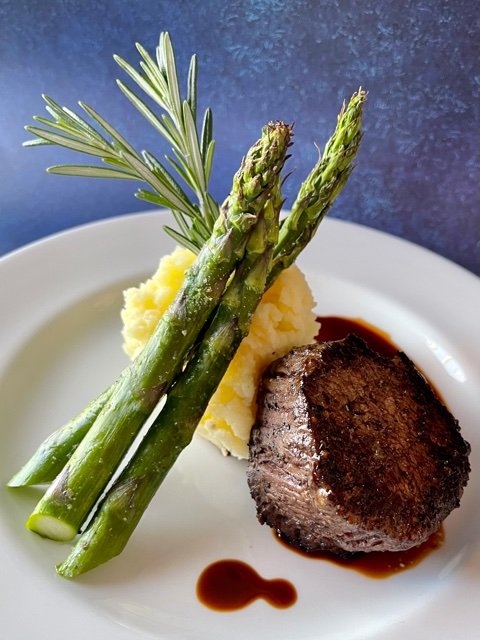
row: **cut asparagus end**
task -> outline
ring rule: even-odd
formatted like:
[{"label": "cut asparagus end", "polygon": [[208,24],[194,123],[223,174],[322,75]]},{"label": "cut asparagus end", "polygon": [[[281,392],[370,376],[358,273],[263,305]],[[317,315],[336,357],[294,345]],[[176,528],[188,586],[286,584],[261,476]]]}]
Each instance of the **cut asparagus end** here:
[{"label": "cut asparagus end", "polygon": [[72,579],[78,576],[78,575],[84,571],[78,571],[75,566],[72,567],[68,561],[58,564],[56,567],[57,574],[64,578],[68,579]]},{"label": "cut asparagus end", "polygon": [[72,525],[57,518],[51,516],[40,514],[32,514],[27,520],[25,524],[27,528],[43,537],[58,541],[71,541],[77,534],[77,530]]}]

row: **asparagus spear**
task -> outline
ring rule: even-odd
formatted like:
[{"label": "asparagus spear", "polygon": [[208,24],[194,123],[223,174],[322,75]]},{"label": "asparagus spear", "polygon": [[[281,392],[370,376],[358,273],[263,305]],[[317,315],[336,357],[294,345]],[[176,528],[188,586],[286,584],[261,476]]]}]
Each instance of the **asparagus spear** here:
[{"label": "asparagus spear", "polygon": [[108,400],[112,388],[109,388],[92,401],[82,412],[47,437],[28,461],[9,481],[7,486],[14,487],[27,486],[31,485],[49,483],[59,474],[91,427]]},{"label": "asparagus spear", "polygon": [[121,553],[155,493],[180,453],[189,443],[211,397],[222,378],[241,341],[248,333],[252,315],[264,291],[274,246],[278,235],[278,217],[281,206],[281,195],[278,187],[272,200],[268,201],[248,242],[245,257],[220,302],[212,321],[196,355],[169,391],[166,404],[148,432],[134,456],[106,497],[89,528],[82,534],[66,560],[56,568],[63,577],[72,578],[87,571]]},{"label": "asparagus spear", "polygon": [[254,224],[279,180],[279,173],[283,165],[290,140],[290,127],[282,123],[265,126],[261,138],[249,151],[234,179],[231,193],[221,211],[210,238],[198,255],[197,260],[187,274],[184,285],[171,306],[163,316],[149,341],[138,357],[123,373],[115,384],[108,401],[91,428],[26,522],[27,528],[46,537],[59,540],[69,540],[75,536],[102,493],[143,424],[180,371],[189,352],[212,312],[216,307],[234,267],[243,256],[248,231]]},{"label": "asparagus spear", "polygon": [[354,167],[353,163],[361,140],[361,130],[363,107],[367,94],[360,88],[351,98],[347,106],[343,105],[338,117],[336,129],[326,145],[324,152],[317,163],[301,186],[290,213],[281,225],[278,242],[276,247],[273,267],[269,279],[270,284],[282,270],[291,265],[310,240],[344,186]]},{"label": "asparagus spear", "polygon": [[[271,285],[281,271],[292,263],[309,241],[344,186],[353,168],[353,164],[361,138],[361,128],[363,105],[367,94],[361,90],[354,93],[347,106],[341,109],[335,130],[325,146],[324,153],[302,185],[292,207],[291,212],[281,226],[279,241],[276,245],[274,263],[268,278],[268,285]],[[73,452],[83,438],[88,428],[82,421],[66,424],[66,436],[61,430],[52,435],[42,446],[22,470],[9,482],[9,486],[21,486],[32,484],[51,482],[68,460],[67,452]],[[68,441],[68,445],[64,449],[56,445],[56,441]],[[51,458],[56,458],[56,465],[52,465]]]}]

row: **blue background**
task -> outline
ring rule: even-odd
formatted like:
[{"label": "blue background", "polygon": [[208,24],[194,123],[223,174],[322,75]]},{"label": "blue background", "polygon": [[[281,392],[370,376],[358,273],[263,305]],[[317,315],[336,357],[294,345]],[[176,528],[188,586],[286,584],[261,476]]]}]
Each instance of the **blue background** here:
[{"label": "blue background", "polygon": [[286,184],[287,206],[318,155],[314,143],[323,145],[334,125],[340,103],[361,85],[370,91],[365,117],[365,135],[355,172],[331,215],[388,231],[429,248],[480,274],[479,104],[480,82],[479,54],[480,20],[477,0],[361,1],[207,0],[110,0],[0,0],[0,147],[2,170],[0,185],[0,254],[56,231],[93,220],[148,208],[147,204],[132,197],[136,183],[50,176],[45,173],[45,166],[83,158],[57,148],[24,149],[20,144],[29,136],[22,130],[34,114],[44,115],[41,92],[72,108],[80,98],[94,107],[138,147],[160,154],[168,149],[115,86],[115,78],[124,76],[111,57],[114,52],[136,64],[138,57],[133,44],[138,40],[152,52],[161,30],[168,30],[173,38],[181,74],[185,72],[191,53],[198,52],[200,105],[213,107],[217,145],[211,191],[221,201],[243,154],[268,119],[295,121],[295,142],[288,168],[294,172]]}]

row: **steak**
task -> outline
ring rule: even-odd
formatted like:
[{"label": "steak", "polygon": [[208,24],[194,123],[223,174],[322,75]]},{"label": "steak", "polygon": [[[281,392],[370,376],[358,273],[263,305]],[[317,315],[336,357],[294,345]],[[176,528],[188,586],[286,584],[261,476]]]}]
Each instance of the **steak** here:
[{"label": "steak", "polygon": [[257,420],[251,432],[249,462],[247,476],[251,494],[256,503],[258,519],[274,528],[288,542],[307,551],[325,550],[342,554],[361,551],[400,551],[422,543],[435,531],[450,512],[457,507],[468,479],[470,446],[461,436],[458,423],[408,357],[399,351],[392,359],[378,355],[356,336],[350,335],[345,339],[300,347],[272,363],[265,373],[259,390]]}]

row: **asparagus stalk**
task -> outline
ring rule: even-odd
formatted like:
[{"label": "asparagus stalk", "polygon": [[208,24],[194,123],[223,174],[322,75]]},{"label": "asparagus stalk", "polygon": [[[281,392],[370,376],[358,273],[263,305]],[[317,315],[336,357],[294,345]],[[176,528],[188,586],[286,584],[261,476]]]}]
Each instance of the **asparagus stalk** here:
[{"label": "asparagus stalk", "polygon": [[131,461],[107,495],[89,528],[82,534],[66,560],[56,568],[63,577],[72,578],[89,570],[121,553],[155,493],[182,450],[188,445],[212,395],[222,378],[242,339],[248,334],[251,318],[264,292],[274,247],[278,234],[278,217],[282,202],[278,187],[272,201],[268,201],[248,241],[245,257],[222,298],[196,355],[169,391],[165,406],[151,427]]},{"label": "asparagus stalk", "polygon": [[[275,252],[274,264],[268,278],[268,285],[272,284],[280,272],[294,262],[299,253],[306,246],[344,186],[353,168],[353,163],[356,156],[361,138],[361,122],[366,93],[361,90],[354,93],[347,106],[341,109],[335,130],[325,146],[324,153],[302,185],[292,207],[291,212],[282,224]],[[25,466],[9,481],[9,486],[21,486],[51,482],[67,462],[71,454],[82,440],[94,420],[88,425],[82,420],[76,419],[48,438]]]},{"label": "asparagus stalk", "polygon": [[107,403],[70,459],[50,487],[26,522],[26,527],[43,536],[58,540],[69,540],[75,536],[104,490],[143,424],[180,371],[191,349],[224,291],[226,283],[236,265],[243,256],[248,232],[256,222],[273,189],[277,187],[290,139],[290,127],[282,123],[265,126],[261,138],[249,151],[234,179],[232,190],[217,219],[211,237],[199,254],[174,302],[161,319],[154,333],[137,359],[124,371],[115,384]]},{"label": "asparagus stalk", "polygon": [[50,483],[61,471],[92,426],[110,396],[111,388],[109,388],[92,401],[82,412],[47,437],[38,448],[31,458],[9,481],[7,486],[12,487],[28,486],[38,484]]},{"label": "asparagus stalk", "polygon": [[301,187],[288,216],[281,225],[278,242],[275,251],[274,264],[268,281],[272,283],[281,271],[291,265],[310,240],[344,186],[354,167],[353,163],[362,137],[361,130],[363,107],[367,94],[361,88],[351,96],[348,106],[343,105],[339,114],[335,131],[326,144],[324,152]]}]

